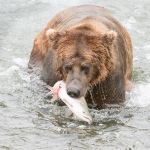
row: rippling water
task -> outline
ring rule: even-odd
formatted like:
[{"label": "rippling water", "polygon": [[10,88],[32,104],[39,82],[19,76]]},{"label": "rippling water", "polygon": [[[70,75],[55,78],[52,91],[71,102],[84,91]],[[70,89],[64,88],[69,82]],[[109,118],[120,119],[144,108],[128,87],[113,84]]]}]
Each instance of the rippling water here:
[{"label": "rippling water", "polygon": [[[100,0],[73,0],[69,1],[65,0],[57,0],[53,1],[49,0],[0,0],[0,150],[53,150],[78,150],[87,149],[110,150],[115,149],[122,150],[140,149],[138,150],[150,149],[150,70],[149,66],[150,62],[150,16],[149,12],[150,8],[150,0],[128,0],[124,1],[120,0]],[[46,91],[45,84],[40,81],[37,77],[33,77],[27,73],[27,64],[32,46],[34,37],[46,24],[51,17],[57,12],[69,6],[80,4],[98,4],[110,9],[115,17],[118,18],[129,31],[132,37],[134,48],[134,74],[135,88],[131,93],[127,93],[127,101],[125,106],[120,108],[116,107],[98,111],[94,110],[90,110],[94,120],[94,125],[89,125],[72,119],[70,111],[65,107],[60,107],[50,103],[48,99],[45,98]]]}]

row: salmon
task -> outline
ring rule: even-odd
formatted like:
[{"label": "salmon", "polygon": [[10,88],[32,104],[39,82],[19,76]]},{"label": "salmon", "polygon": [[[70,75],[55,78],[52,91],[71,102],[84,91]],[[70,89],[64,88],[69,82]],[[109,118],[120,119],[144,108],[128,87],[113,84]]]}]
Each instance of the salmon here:
[{"label": "salmon", "polygon": [[53,94],[52,102],[53,101],[54,101],[58,99],[59,98],[65,103],[75,116],[79,119],[83,121],[88,122],[88,124],[91,124],[92,122],[92,118],[89,112],[89,110],[87,104],[87,103],[84,97],[78,98],[80,99],[73,98],[68,95],[66,90],[66,86],[65,82],[61,80],[61,81],[56,82],[51,90],[51,91]]}]

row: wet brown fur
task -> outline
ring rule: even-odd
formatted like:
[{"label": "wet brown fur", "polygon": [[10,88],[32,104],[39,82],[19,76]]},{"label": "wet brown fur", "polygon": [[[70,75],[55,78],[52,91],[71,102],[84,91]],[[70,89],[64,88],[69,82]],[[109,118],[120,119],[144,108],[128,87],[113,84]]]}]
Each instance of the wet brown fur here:
[{"label": "wet brown fur", "polygon": [[[125,99],[125,89],[127,90],[131,87],[132,65],[132,46],[130,37],[128,33],[124,27],[114,18],[110,14],[107,10],[98,6],[84,5],[82,6],[77,6],[74,8],[69,8],[61,12],[57,15],[49,22],[47,26],[43,31],[39,33],[35,39],[33,48],[31,54],[29,63],[29,67],[32,69],[36,66],[42,69],[42,76],[45,82],[46,82],[52,86],[56,81],[66,78],[63,72],[62,64],[68,61],[71,63],[78,61],[86,60],[86,62],[90,63],[97,67],[93,72],[92,76],[92,80],[90,80],[90,84],[89,89],[86,96],[87,102],[98,107],[103,107],[107,104],[118,103],[122,103]],[[47,37],[47,32],[50,28],[56,30],[56,34]],[[40,64],[41,66],[36,65]]]}]

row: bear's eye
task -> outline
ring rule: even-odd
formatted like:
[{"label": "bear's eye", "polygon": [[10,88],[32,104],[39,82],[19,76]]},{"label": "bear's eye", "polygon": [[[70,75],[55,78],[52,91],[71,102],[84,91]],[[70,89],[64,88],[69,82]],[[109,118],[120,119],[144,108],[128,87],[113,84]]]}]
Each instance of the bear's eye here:
[{"label": "bear's eye", "polygon": [[81,67],[81,71],[82,71],[86,74],[88,74],[90,69],[90,66],[88,65],[82,65]]},{"label": "bear's eye", "polygon": [[70,65],[65,65],[64,68],[67,73],[72,70],[72,66]]}]

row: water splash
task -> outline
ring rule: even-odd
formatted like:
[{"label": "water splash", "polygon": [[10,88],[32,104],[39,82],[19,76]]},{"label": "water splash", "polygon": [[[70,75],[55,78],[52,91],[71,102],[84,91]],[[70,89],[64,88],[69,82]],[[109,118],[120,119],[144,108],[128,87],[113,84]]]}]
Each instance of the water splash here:
[{"label": "water splash", "polygon": [[132,92],[131,90],[131,93],[128,93],[129,99],[127,101],[127,106],[131,106],[131,107],[135,106],[140,107],[145,107],[150,105],[150,83],[143,83],[141,84],[136,84]]}]

